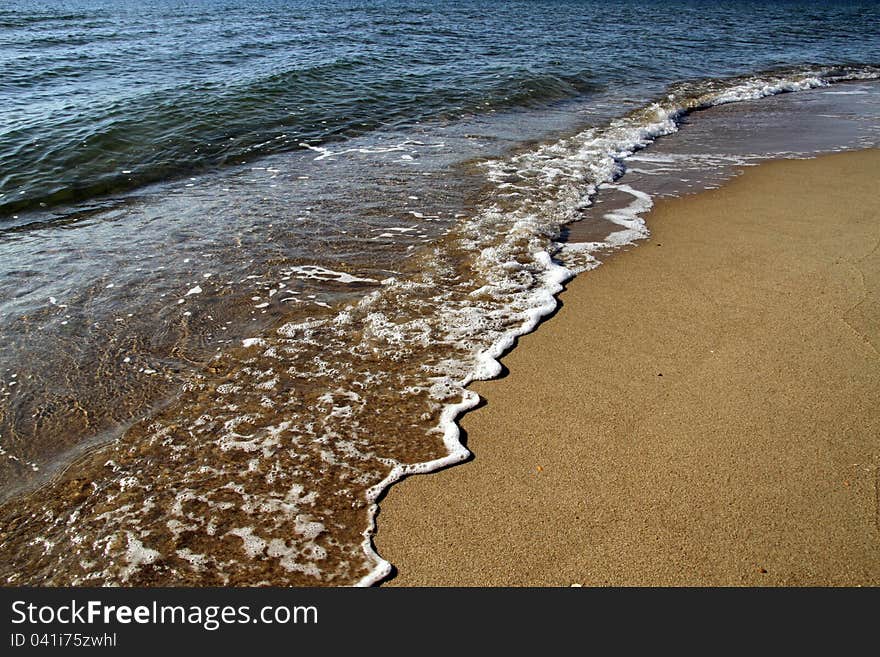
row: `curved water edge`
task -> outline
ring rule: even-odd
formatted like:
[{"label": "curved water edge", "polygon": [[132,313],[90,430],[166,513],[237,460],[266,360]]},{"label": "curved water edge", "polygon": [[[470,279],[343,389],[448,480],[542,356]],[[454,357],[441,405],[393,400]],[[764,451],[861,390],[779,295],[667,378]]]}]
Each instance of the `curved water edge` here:
[{"label": "curved water edge", "polygon": [[[480,402],[469,383],[498,376],[501,356],[557,307],[556,297],[570,277],[600,264],[597,255],[648,236],[641,214],[651,207],[651,195],[617,182],[630,155],[673,132],[686,114],[706,107],[828,85],[840,81],[879,78],[876,67],[812,67],[725,80],[675,84],[664,96],[606,124],[478,166],[492,186],[473,213],[450,225],[438,242],[422,247],[405,273],[387,277],[323,270],[326,280],[364,282],[366,294],[358,300],[244,341],[241,357],[225,354],[210,363],[217,380],[199,376],[186,384],[180,407],[146,423],[94,465],[94,491],[84,498],[84,489],[36,502],[35,514],[21,521],[21,564],[42,564],[27,576],[39,580],[72,551],[82,551],[63,576],[77,583],[148,583],[152,581],[338,583],[376,584],[389,574],[390,566],[373,547],[378,501],[385,490],[405,476],[429,472],[465,460],[470,453],[461,443],[457,419]],[[632,202],[604,217],[615,229],[600,242],[562,243],[559,230],[579,219],[601,188],[619,193]],[[281,281],[313,276],[319,268],[287,267]],[[335,510],[350,502],[348,515],[314,517],[317,502]],[[358,543],[350,543],[344,522],[356,522]],[[258,562],[268,556],[282,563],[271,573]],[[388,444],[395,431],[415,447]],[[438,457],[431,441],[438,436],[445,453]],[[224,369],[223,359],[237,359],[233,367]],[[387,410],[391,419],[377,419],[377,413]],[[118,557],[119,567],[105,561]]]},{"label": "curved water edge", "polygon": [[[460,440],[461,431],[458,423],[461,417],[480,403],[479,395],[465,388],[473,381],[495,379],[502,371],[501,359],[515,344],[517,339],[536,330],[543,318],[554,313],[558,306],[558,295],[570,279],[601,264],[592,254],[631,245],[650,236],[642,216],[654,206],[651,196],[625,185],[612,185],[625,171],[624,163],[629,156],[649,146],[655,139],[678,131],[678,120],[691,113],[719,105],[759,99],[779,94],[813,89],[841,82],[880,79],[880,67],[859,67],[850,69],[831,69],[804,71],[794,76],[782,74],[777,77],[752,77],[739,81],[711,81],[704,83],[710,89],[680,98],[673,92],[665,98],[612,123],[606,130],[618,142],[616,151],[608,141],[604,143],[608,157],[601,178],[589,184],[585,202],[589,202],[602,188],[613,187],[634,196],[634,202],[622,211],[605,217],[621,227],[602,242],[568,244],[569,254],[579,256],[579,263],[570,269],[554,261],[553,257],[564,247],[556,241],[552,246],[553,251],[540,251],[532,254],[546,273],[546,286],[536,292],[538,300],[528,320],[517,329],[510,331],[477,356],[478,366],[459,383],[463,389],[461,401],[444,407],[439,425],[448,454],[444,457],[423,463],[396,465],[385,479],[367,492],[370,503],[370,525],[364,532],[363,550],[368,559],[377,565],[354,586],[365,587],[379,584],[393,573],[393,565],[379,554],[373,543],[379,509],[378,501],[392,485],[411,475],[426,474],[463,462],[473,455]],[[589,129],[570,139],[585,145],[599,138],[594,129]],[[648,123],[629,125],[632,117],[649,117]],[[496,168],[494,182],[504,184]],[[538,153],[556,145],[545,145],[538,149]],[[532,152],[518,157],[535,157]]]},{"label": "curved water edge", "polygon": [[[447,405],[442,411],[439,425],[442,429],[444,445],[448,451],[447,456],[423,463],[394,465],[387,478],[367,491],[368,500],[372,503],[370,510],[370,525],[365,531],[363,548],[368,558],[377,564],[374,570],[359,581],[356,586],[363,587],[375,585],[387,578],[392,573],[392,564],[379,555],[371,541],[376,529],[376,521],[379,510],[378,501],[390,487],[406,477],[417,474],[426,474],[461,463],[470,457],[471,453],[460,440],[461,434],[459,419],[470,410],[478,406],[480,402],[480,396],[471,390],[463,390],[461,402]],[[558,305],[557,295],[564,289],[564,283],[575,275],[571,270],[552,261],[549,253],[537,255],[544,263],[549,273],[548,280],[550,284],[544,292],[545,302],[535,308],[530,319],[517,331],[513,331],[478,355],[479,366],[473,374],[463,380],[462,386],[466,387],[475,380],[493,380],[502,373],[501,357],[515,346],[516,339],[534,331],[543,319],[554,312]]]}]

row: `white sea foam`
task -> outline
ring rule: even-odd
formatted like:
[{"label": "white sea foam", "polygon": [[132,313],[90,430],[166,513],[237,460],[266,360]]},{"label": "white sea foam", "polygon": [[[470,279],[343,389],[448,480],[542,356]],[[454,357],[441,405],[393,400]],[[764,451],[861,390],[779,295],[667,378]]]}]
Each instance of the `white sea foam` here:
[{"label": "white sea foam", "polygon": [[250,527],[235,528],[226,533],[229,535],[236,536],[242,540],[242,547],[246,554],[250,559],[254,559],[261,555],[266,548],[267,544],[265,540],[254,534],[254,528]]},{"label": "white sea foam", "polygon": [[653,206],[653,200],[649,195],[624,184],[613,185],[609,184],[608,187],[633,195],[634,199],[628,206],[603,215],[605,219],[624,228],[624,230],[613,232],[607,236],[605,242],[601,244],[601,248],[622,246],[647,237],[649,233],[642,215],[648,212]]},{"label": "white sea foam", "polygon": [[[457,417],[478,404],[479,396],[467,388],[470,381],[498,376],[501,355],[557,307],[556,295],[570,276],[598,265],[597,254],[648,235],[641,215],[650,208],[651,198],[618,180],[627,159],[659,136],[677,130],[677,118],[695,108],[812,84],[812,73],[789,81],[772,78],[707,86],[694,95],[678,93],[600,127],[484,165],[484,171],[494,188],[439,241],[413,254],[412,267],[381,281],[319,266],[297,266],[282,274],[306,289],[277,296],[306,304],[319,303],[316,289],[299,281],[312,280],[333,284],[370,283],[359,298],[340,311],[288,322],[274,333],[242,340],[241,362],[222,383],[208,377],[192,384],[199,397],[208,400],[195,419],[181,416],[164,426],[159,419],[149,427],[142,446],[156,445],[162,459],[132,457],[125,445],[115,447],[119,462],[107,460],[108,484],[91,494],[101,501],[116,500],[97,516],[84,506],[57,518],[58,532],[78,533],[80,526],[99,526],[101,538],[83,549],[103,549],[108,568],[82,576],[81,581],[99,584],[131,580],[137,570],[161,561],[164,574],[260,581],[271,566],[277,579],[300,583],[303,576],[329,583],[373,584],[387,575],[391,566],[372,547],[376,513],[383,491],[399,479],[461,462],[470,454],[461,441]],[[627,207],[606,213],[614,228],[606,238],[583,244],[560,243],[560,227],[575,220],[603,187],[630,198]],[[433,451],[392,451],[409,437],[419,444],[442,438],[443,456],[410,463]],[[162,528],[142,521],[154,496],[164,496],[168,520]],[[253,303],[263,303],[277,287],[274,274],[253,277],[260,291]],[[368,522],[357,542],[350,541],[350,512],[364,513]],[[172,540],[192,532],[191,550],[175,549]],[[166,473],[174,474],[174,489],[159,492],[153,482],[170,479]],[[231,539],[242,542],[236,559],[226,556]],[[420,220],[441,215],[423,207]]]},{"label": "white sea foam", "polygon": [[[366,495],[371,502],[370,525],[364,533],[363,549],[367,559],[376,564],[371,572],[357,583],[367,587],[386,578],[392,566],[377,553],[372,544],[378,500],[387,488],[408,475],[430,472],[467,459],[470,452],[461,444],[457,418],[480,402],[477,395],[465,387],[473,380],[494,378],[501,371],[500,356],[514,344],[517,337],[533,330],[544,316],[556,310],[556,297],[564,282],[575,273],[598,265],[594,255],[598,250],[619,247],[649,236],[642,216],[653,204],[650,196],[625,184],[611,184],[624,170],[623,162],[657,138],[678,131],[677,120],[687,112],[702,108],[824,86],[830,82],[810,72],[787,78],[768,76],[743,80],[678,100],[675,96],[615,121],[603,129],[591,128],[573,137],[509,159],[487,162],[487,177],[499,189],[517,189],[515,194],[505,194],[505,202],[524,199],[511,207],[490,206],[469,221],[473,237],[472,250],[479,252],[476,263],[488,282],[474,292],[481,294],[494,293],[499,300],[507,299],[500,312],[515,316],[519,323],[499,331],[492,331],[493,317],[468,315],[460,309],[445,308],[440,321],[452,335],[457,331],[463,339],[477,327],[492,342],[477,352],[468,364],[451,363],[452,376],[435,377],[433,395],[442,400],[459,393],[460,401],[444,405],[438,427],[442,433],[447,456],[424,463],[395,465],[385,479],[371,488]],[[633,196],[633,201],[625,208],[606,214],[606,218],[624,229],[609,234],[605,241],[563,246],[539,237],[555,234],[561,225],[577,219],[577,213],[603,185]],[[566,252],[579,256],[575,272],[554,262],[553,254]],[[482,248],[479,241],[508,225],[507,239],[490,247]],[[522,249],[513,248],[525,241],[534,245],[526,249],[532,259],[528,266],[522,265]],[[528,270],[533,284],[518,285],[519,274]],[[537,203],[528,197],[545,195]],[[510,253],[520,253],[517,259],[508,259]]]},{"label": "white sea foam", "polygon": [[130,533],[126,533],[128,542],[125,556],[128,566],[123,571],[122,577],[124,582],[143,565],[155,563],[161,557],[161,553],[156,550],[145,547],[140,539]]},{"label": "white sea foam", "polygon": [[409,153],[415,152],[414,147],[442,148],[445,144],[439,144],[425,145],[420,142],[411,140],[405,140],[397,144],[379,147],[366,147],[348,148],[336,151],[324,146],[318,146],[304,142],[298,144],[302,147],[313,151],[319,153],[319,156],[315,158],[315,162],[331,158],[335,158],[354,153],[370,155],[405,152],[399,159],[406,159],[410,160],[415,159]]},{"label": "white sea foam", "polygon": [[375,279],[359,277],[343,272],[331,270],[320,266],[309,265],[293,267],[284,273],[290,275],[296,278],[305,279],[313,279],[327,281],[333,281],[346,284],[355,283],[379,283]]}]

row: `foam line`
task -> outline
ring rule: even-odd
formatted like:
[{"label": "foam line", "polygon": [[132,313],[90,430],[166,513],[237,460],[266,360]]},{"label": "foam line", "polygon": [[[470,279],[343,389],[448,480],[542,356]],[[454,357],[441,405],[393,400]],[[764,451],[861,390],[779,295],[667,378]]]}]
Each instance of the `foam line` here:
[{"label": "foam line", "polygon": [[[588,263],[580,271],[599,265],[591,254],[601,249],[619,247],[650,235],[640,215],[651,209],[653,202],[649,195],[623,184],[612,184],[625,170],[624,161],[660,137],[677,131],[679,120],[688,113],[717,105],[756,99],[781,93],[811,89],[850,79],[874,79],[880,76],[876,71],[832,75],[833,68],[798,73],[791,77],[767,76],[720,83],[720,88],[711,88],[699,94],[679,98],[675,94],[612,122],[603,129],[590,128],[570,139],[542,147],[509,160],[488,162],[487,178],[501,189],[529,177],[542,179],[547,184],[569,179],[569,187],[560,184],[559,196],[551,201],[563,204],[563,213],[543,222],[533,214],[526,214],[515,222],[510,234],[556,230],[577,218],[576,211],[589,203],[601,186],[612,187],[635,197],[628,207],[605,216],[625,229],[610,234],[605,241],[571,246],[569,250],[582,252]],[[391,564],[378,554],[372,541],[379,509],[378,501],[389,487],[409,475],[429,473],[467,459],[470,453],[460,440],[459,417],[479,404],[479,395],[465,388],[459,401],[443,408],[439,425],[447,452],[445,457],[422,463],[394,466],[387,477],[368,491],[369,525],[364,531],[362,547],[366,558],[375,566],[356,586],[372,586],[391,574]],[[545,316],[555,311],[558,303],[557,296],[566,280],[579,273],[554,262],[550,250],[532,251],[533,264],[539,266],[541,286],[532,291],[531,301],[519,326],[504,333],[487,348],[477,354],[472,369],[458,384],[463,388],[475,381],[496,378],[503,369],[499,360],[515,343],[517,338],[534,330]],[[499,208],[491,207],[481,213],[488,226],[498,216]],[[649,155],[640,155],[642,161],[664,161]],[[496,259],[494,266],[504,269],[505,262]],[[571,185],[580,186],[580,194],[572,193]],[[552,240],[549,249],[560,249],[560,245]]]}]

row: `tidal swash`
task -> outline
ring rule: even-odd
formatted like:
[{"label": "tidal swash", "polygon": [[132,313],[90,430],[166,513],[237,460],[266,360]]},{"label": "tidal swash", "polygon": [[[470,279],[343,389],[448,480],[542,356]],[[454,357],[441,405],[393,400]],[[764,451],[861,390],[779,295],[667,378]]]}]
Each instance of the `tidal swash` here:
[{"label": "tidal swash", "polygon": [[880,9],[872,3],[535,2],[203,2],[21,2],[0,2],[0,562],[0,576],[7,585],[347,585],[379,582],[391,568],[371,547],[378,498],[393,481],[468,458],[454,420],[479,401],[467,383],[499,374],[499,357],[553,309],[565,279],[596,266],[612,250],[648,235],[641,217],[656,196],[707,187],[757,159],[878,145],[880,132]]}]

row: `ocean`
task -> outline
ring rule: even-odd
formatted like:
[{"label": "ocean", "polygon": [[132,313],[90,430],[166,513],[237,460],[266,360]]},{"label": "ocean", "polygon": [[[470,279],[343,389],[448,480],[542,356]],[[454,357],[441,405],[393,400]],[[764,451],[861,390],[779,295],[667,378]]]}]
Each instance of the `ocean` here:
[{"label": "ocean", "polygon": [[8,585],[374,585],[392,571],[371,542],[383,492],[399,478],[456,464],[470,457],[455,420],[480,402],[467,384],[502,374],[501,356],[557,308],[556,296],[568,280],[650,235],[643,217],[657,199],[711,188],[760,160],[880,146],[880,5],[871,2],[461,1],[432,2],[75,0],[64,2],[0,1],[0,504],[0,577]]}]

